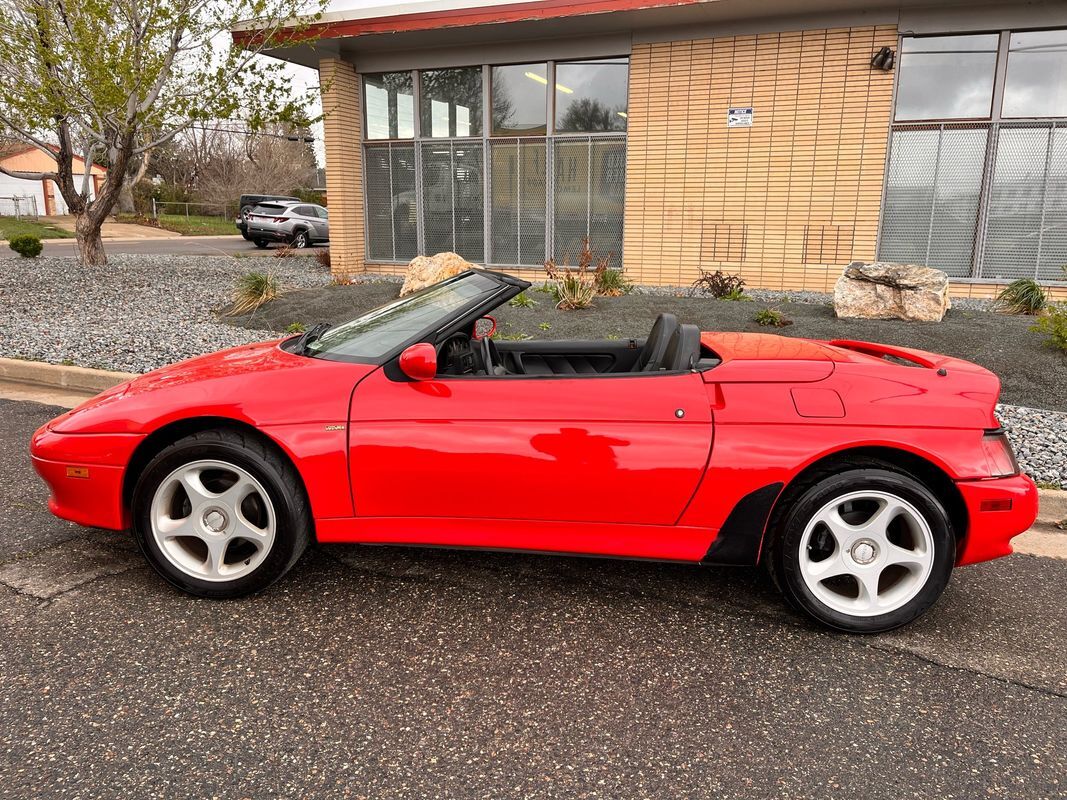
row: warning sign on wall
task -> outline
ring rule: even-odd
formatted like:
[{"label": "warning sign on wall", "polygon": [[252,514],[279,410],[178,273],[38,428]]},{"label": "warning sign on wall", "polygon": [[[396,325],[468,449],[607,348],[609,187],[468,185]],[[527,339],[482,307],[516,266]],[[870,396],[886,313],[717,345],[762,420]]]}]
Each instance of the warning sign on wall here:
[{"label": "warning sign on wall", "polygon": [[727,124],[729,128],[740,127],[751,127],[753,123],[754,107],[732,107],[728,109]]}]

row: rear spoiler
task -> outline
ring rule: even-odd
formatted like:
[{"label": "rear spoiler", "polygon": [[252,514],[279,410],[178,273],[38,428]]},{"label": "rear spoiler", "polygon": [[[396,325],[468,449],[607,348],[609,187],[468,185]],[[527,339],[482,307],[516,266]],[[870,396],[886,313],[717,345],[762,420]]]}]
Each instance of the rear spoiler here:
[{"label": "rear spoiler", "polygon": [[827,343],[832,346],[857,352],[877,358],[891,357],[912,363],[925,368],[934,369],[940,364],[932,360],[925,354],[914,350],[876,343],[837,339]]}]

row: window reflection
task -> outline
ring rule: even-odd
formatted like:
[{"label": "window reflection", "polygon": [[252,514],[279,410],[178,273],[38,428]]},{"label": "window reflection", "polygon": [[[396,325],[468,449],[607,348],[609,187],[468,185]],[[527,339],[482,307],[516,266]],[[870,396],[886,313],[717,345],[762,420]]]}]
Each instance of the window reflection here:
[{"label": "window reflection", "polygon": [[896,120],[986,118],[990,116],[999,34],[982,34],[961,36],[905,37],[902,42],[897,91]]},{"label": "window reflection", "polygon": [[627,115],[628,58],[615,58],[581,62],[561,62],[556,65],[555,86],[555,129],[559,132],[597,132],[626,130]]},{"label": "window reflection", "polygon": [[364,76],[364,85],[367,134],[367,139],[383,139],[412,138],[414,134],[414,105],[412,76],[410,72],[399,72]]},{"label": "window reflection", "polygon": [[1002,114],[1006,117],[1028,117],[1067,116],[1067,30],[1021,32],[1011,34]]},{"label": "window reflection", "polygon": [[491,74],[492,132],[494,136],[534,135],[546,134],[547,74],[546,63],[493,67]]},{"label": "window reflection", "polygon": [[482,109],[482,69],[477,67],[472,68],[429,70],[420,73],[421,135],[425,137],[465,137],[481,135]]}]

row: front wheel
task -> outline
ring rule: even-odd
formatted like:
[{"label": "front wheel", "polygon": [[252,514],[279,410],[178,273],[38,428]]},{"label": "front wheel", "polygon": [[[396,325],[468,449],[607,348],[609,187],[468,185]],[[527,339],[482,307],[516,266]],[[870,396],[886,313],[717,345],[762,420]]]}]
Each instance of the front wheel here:
[{"label": "front wheel", "polygon": [[873,633],[891,630],[913,621],[933,605],[947,585],[955,559],[955,538],[950,520],[941,502],[929,489],[907,475],[880,468],[862,468],[838,472],[792,492],[784,500],[784,514],[777,516],[769,557],[772,576],[790,602],[823,625],[846,632]]},{"label": "front wheel", "polygon": [[192,595],[211,598],[237,597],[263,589],[282,576],[297,562],[310,540],[312,525],[307,500],[300,489],[301,481],[291,464],[279,453],[255,437],[227,429],[195,433],[164,448],[146,467],[133,494],[133,529],[140,548],[152,566],[168,581]]}]

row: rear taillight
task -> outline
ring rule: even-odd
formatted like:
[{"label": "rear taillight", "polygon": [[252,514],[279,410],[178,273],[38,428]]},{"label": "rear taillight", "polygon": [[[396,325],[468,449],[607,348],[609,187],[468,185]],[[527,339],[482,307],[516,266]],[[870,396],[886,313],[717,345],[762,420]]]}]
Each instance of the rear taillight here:
[{"label": "rear taillight", "polygon": [[281,223],[287,221],[288,218],[283,216],[284,217],[275,217],[273,218],[273,222],[277,223]]},{"label": "rear taillight", "polygon": [[1020,469],[1005,431],[1001,428],[985,430],[982,440],[983,451],[987,460],[990,477],[1005,477],[1017,475]]}]

